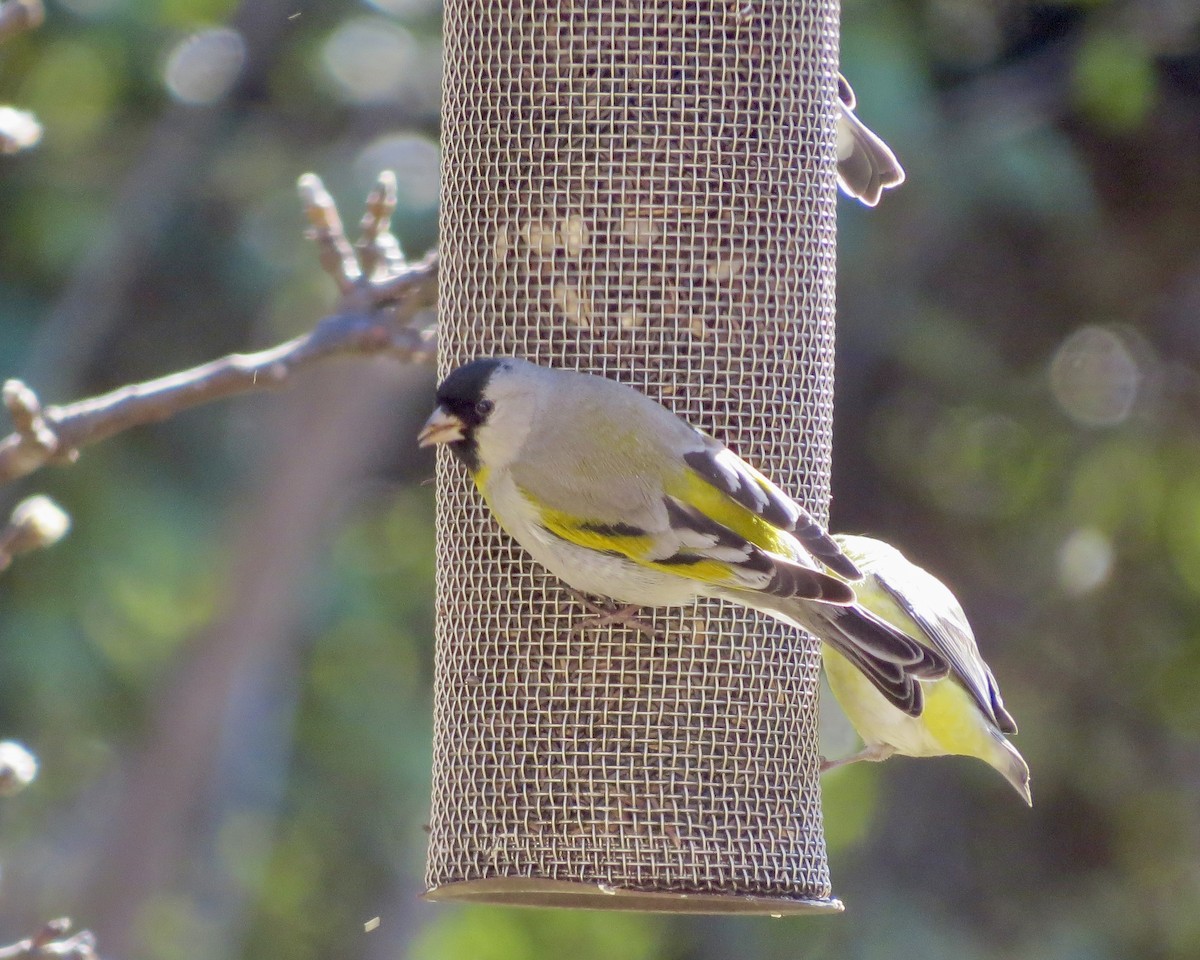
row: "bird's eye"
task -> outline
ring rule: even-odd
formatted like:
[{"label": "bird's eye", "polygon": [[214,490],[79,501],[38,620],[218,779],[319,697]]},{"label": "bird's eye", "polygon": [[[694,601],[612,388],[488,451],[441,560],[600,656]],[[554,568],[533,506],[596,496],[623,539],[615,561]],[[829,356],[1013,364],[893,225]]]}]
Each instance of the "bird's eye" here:
[{"label": "bird's eye", "polygon": [[475,412],[481,419],[484,418],[490,414],[494,408],[494,402],[483,398],[475,404]]}]

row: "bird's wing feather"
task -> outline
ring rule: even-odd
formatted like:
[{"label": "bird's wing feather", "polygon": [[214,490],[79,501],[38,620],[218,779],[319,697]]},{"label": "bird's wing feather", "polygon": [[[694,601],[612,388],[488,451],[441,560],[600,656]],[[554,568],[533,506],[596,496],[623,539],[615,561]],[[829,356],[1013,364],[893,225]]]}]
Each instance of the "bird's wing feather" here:
[{"label": "bird's wing feather", "polygon": [[809,552],[836,573],[850,580],[861,580],[861,573],[822,526],[799,504],[785,494],[780,488],[718,441],[697,432],[704,445],[684,454],[683,459],[693,472],[745,510],[749,511],[776,528],[792,533]]},{"label": "bird's wing feather", "polygon": [[853,644],[835,645],[836,650],[850,662],[893,706],[912,717],[920,717],[924,708],[923,687],[898,664],[869,655]]},{"label": "bird's wing feather", "polygon": [[574,511],[555,510],[540,502],[531,491],[521,491],[538,512],[539,522],[549,534],[579,546],[620,556],[642,566],[720,587],[761,592],[781,599],[800,598],[845,605],[854,601],[853,589],[840,580],[785,557],[764,550],[735,531],[672,496],[661,499],[661,510],[652,522],[641,526],[628,522],[595,521]]},{"label": "bird's wing feather", "polygon": [[772,613],[812,633],[854,665],[875,688],[894,706],[911,716],[921,715],[924,701],[920,681],[941,679],[949,673],[949,665],[937,652],[863,606],[861,602],[846,606],[816,605],[774,600],[760,595],[747,596],[744,592],[733,599],[768,613]]},{"label": "bird's wing feather", "polygon": [[1016,724],[1004,706],[995,677],[980,655],[976,641],[961,606],[946,586],[921,568],[904,561],[904,569],[898,564],[886,564],[887,569],[876,568],[873,573],[880,586],[920,628],[932,646],[950,665],[950,673],[968,692],[986,715],[992,719],[1003,733],[1016,733]]},{"label": "bird's wing feather", "polygon": [[693,557],[728,557],[743,585],[783,599],[793,598],[812,599],[838,604],[848,604],[854,601],[854,592],[848,585],[813,568],[763,549],[689,504],[669,496],[663,499],[672,535],[668,542],[677,539],[677,546],[667,562],[690,564]]}]

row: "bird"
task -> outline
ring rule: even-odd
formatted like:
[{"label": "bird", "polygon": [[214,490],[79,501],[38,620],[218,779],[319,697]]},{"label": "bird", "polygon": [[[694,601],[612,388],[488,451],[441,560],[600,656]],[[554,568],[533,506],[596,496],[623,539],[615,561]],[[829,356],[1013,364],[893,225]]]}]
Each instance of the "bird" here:
[{"label": "bird", "polygon": [[905,174],[895,155],[885,142],[862,123],[854,112],[856,97],[845,77],[838,73],[837,161],[837,173],[838,183],[843,192],[870,207],[877,206],[884,190],[894,188],[904,182]]},{"label": "bird", "polygon": [[930,573],[908,560],[898,549],[882,541],[863,536],[836,534],[834,540],[865,576],[855,587],[858,601],[877,616],[938,653],[951,666],[946,677],[919,681],[924,690],[924,712],[917,718],[895,708],[864,680],[856,665],[830,644],[823,647],[823,664],[831,690],[865,745],[859,753],[822,764],[825,771],[860,760],[883,760],[895,754],[917,757],[956,755],[980,758],[1001,773],[1028,805],[1032,805],[1028,764],[1006,736],[1018,732],[1016,723],[1004,704],[995,676],[982,658],[963,609],[949,588]]},{"label": "bird", "polygon": [[451,371],[437,387],[435,408],[418,435],[418,446],[445,444],[467,470],[497,521],[536,561],[575,590],[642,607],[679,606],[708,596],[740,603],[815,634],[863,672],[872,687],[903,714],[919,715],[923,705],[921,681],[945,676],[950,666],[939,654],[857,604],[852,584],[861,574],[819,523],[768,479],[716,439],[697,430],[645,394],[609,378],[539,365],[514,357],[482,357]]}]

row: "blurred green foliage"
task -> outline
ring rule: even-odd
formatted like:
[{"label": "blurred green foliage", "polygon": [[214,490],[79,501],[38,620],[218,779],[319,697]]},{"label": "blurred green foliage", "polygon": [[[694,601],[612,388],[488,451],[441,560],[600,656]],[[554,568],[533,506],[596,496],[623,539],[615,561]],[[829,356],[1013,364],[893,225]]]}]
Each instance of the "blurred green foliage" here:
[{"label": "blurred green foliage", "polygon": [[1126,30],[1121,31],[1100,29],[1085,37],[1076,55],[1074,74],[1072,78],[1074,97],[1079,108],[1088,118],[1114,133],[1132,132],[1143,124],[1156,99],[1157,73],[1153,50]]},{"label": "blurred green foliage", "polygon": [[514,957],[569,956],[589,960],[620,956],[632,960],[651,960],[671,953],[667,948],[668,932],[665,924],[656,917],[579,911],[538,913],[492,907],[450,908],[437,922],[427,925],[416,939],[408,955],[414,960],[442,960],[447,957],[471,957],[480,960],[507,960]]},{"label": "blurred green foliage", "polygon": [[[895,761],[831,774],[824,793],[834,887],[850,908],[840,920],[689,919],[418,905],[429,788],[433,594],[431,462],[391,449],[325,507],[314,554],[287,585],[300,618],[273,657],[240,661],[237,680],[206,713],[220,719],[218,763],[189,787],[203,795],[178,853],[128,923],[128,956],[146,958],[385,956],[425,960],[790,958],[1188,960],[1200,954],[1200,420],[1200,13],[1189,3],[852,0],[844,8],[843,60],[866,120],[897,148],[910,179],[873,211],[842,205],[834,524],[890,538],[956,588],[1022,729],[1018,742],[1033,769],[1034,810],[1024,811],[990,770],[968,761]],[[0,99],[37,111],[47,131],[39,149],[0,161],[0,366],[60,401],[296,334],[324,313],[331,294],[304,239],[293,182],[313,168],[343,201],[348,222],[380,166],[399,170],[401,241],[419,254],[436,236],[438,4],[430,0],[233,3],[229,0],[62,0],[43,27],[0,50]],[[30,744],[43,762],[38,786],[4,805],[2,938],[13,940],[60,912],[117,938],[109,863],[135,863],[106,848],[140,752],[173,716],[176,685],[203,668],[206,640],[237,614],[238,556],[265,530],[268,419],[286,417],[287,400],[251,398],[121,436],[86,454],[81,464],[19,485],[52,493],[71,511],[76,527],[61,547],[21,559],[0,581],[0,732]],[[245,64],[223,78],[188,42]]]}]

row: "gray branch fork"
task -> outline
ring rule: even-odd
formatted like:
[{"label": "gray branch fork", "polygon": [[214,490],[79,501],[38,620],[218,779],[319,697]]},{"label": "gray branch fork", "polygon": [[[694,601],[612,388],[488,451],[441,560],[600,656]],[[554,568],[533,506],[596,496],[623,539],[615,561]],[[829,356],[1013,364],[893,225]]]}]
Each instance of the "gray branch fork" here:
[{"label": "gray branch fork", "polygon": [[[322,267],[334,280],[341,296],[336,309],[306,334],[256,353],[232,354],[200,366],[68,404],[43,407],[35,392],[19,380],[9,380],[3,387],[3,400],[12,420],[14,431],[0,441],[0,484],[10,483],[49,465],[74,463],[82,449],[133,427],[169,419],[180,412],[224,398],[283,386],[300,370],[333,356],[392,356],[405,363],[430,362],[436,354],[436,333],[429,310],[436,302],[438,260],[435,250],[416,262],[406,260],[390,228],[396,204],[395,177],[384,170],[368,198],[358,241],[351,246],[332,198],[316,175],[307,173],[299,179],[299,190],[309,225],[308,236],[316,242]],[[25,538],[29,549],[45,546]]]}]

